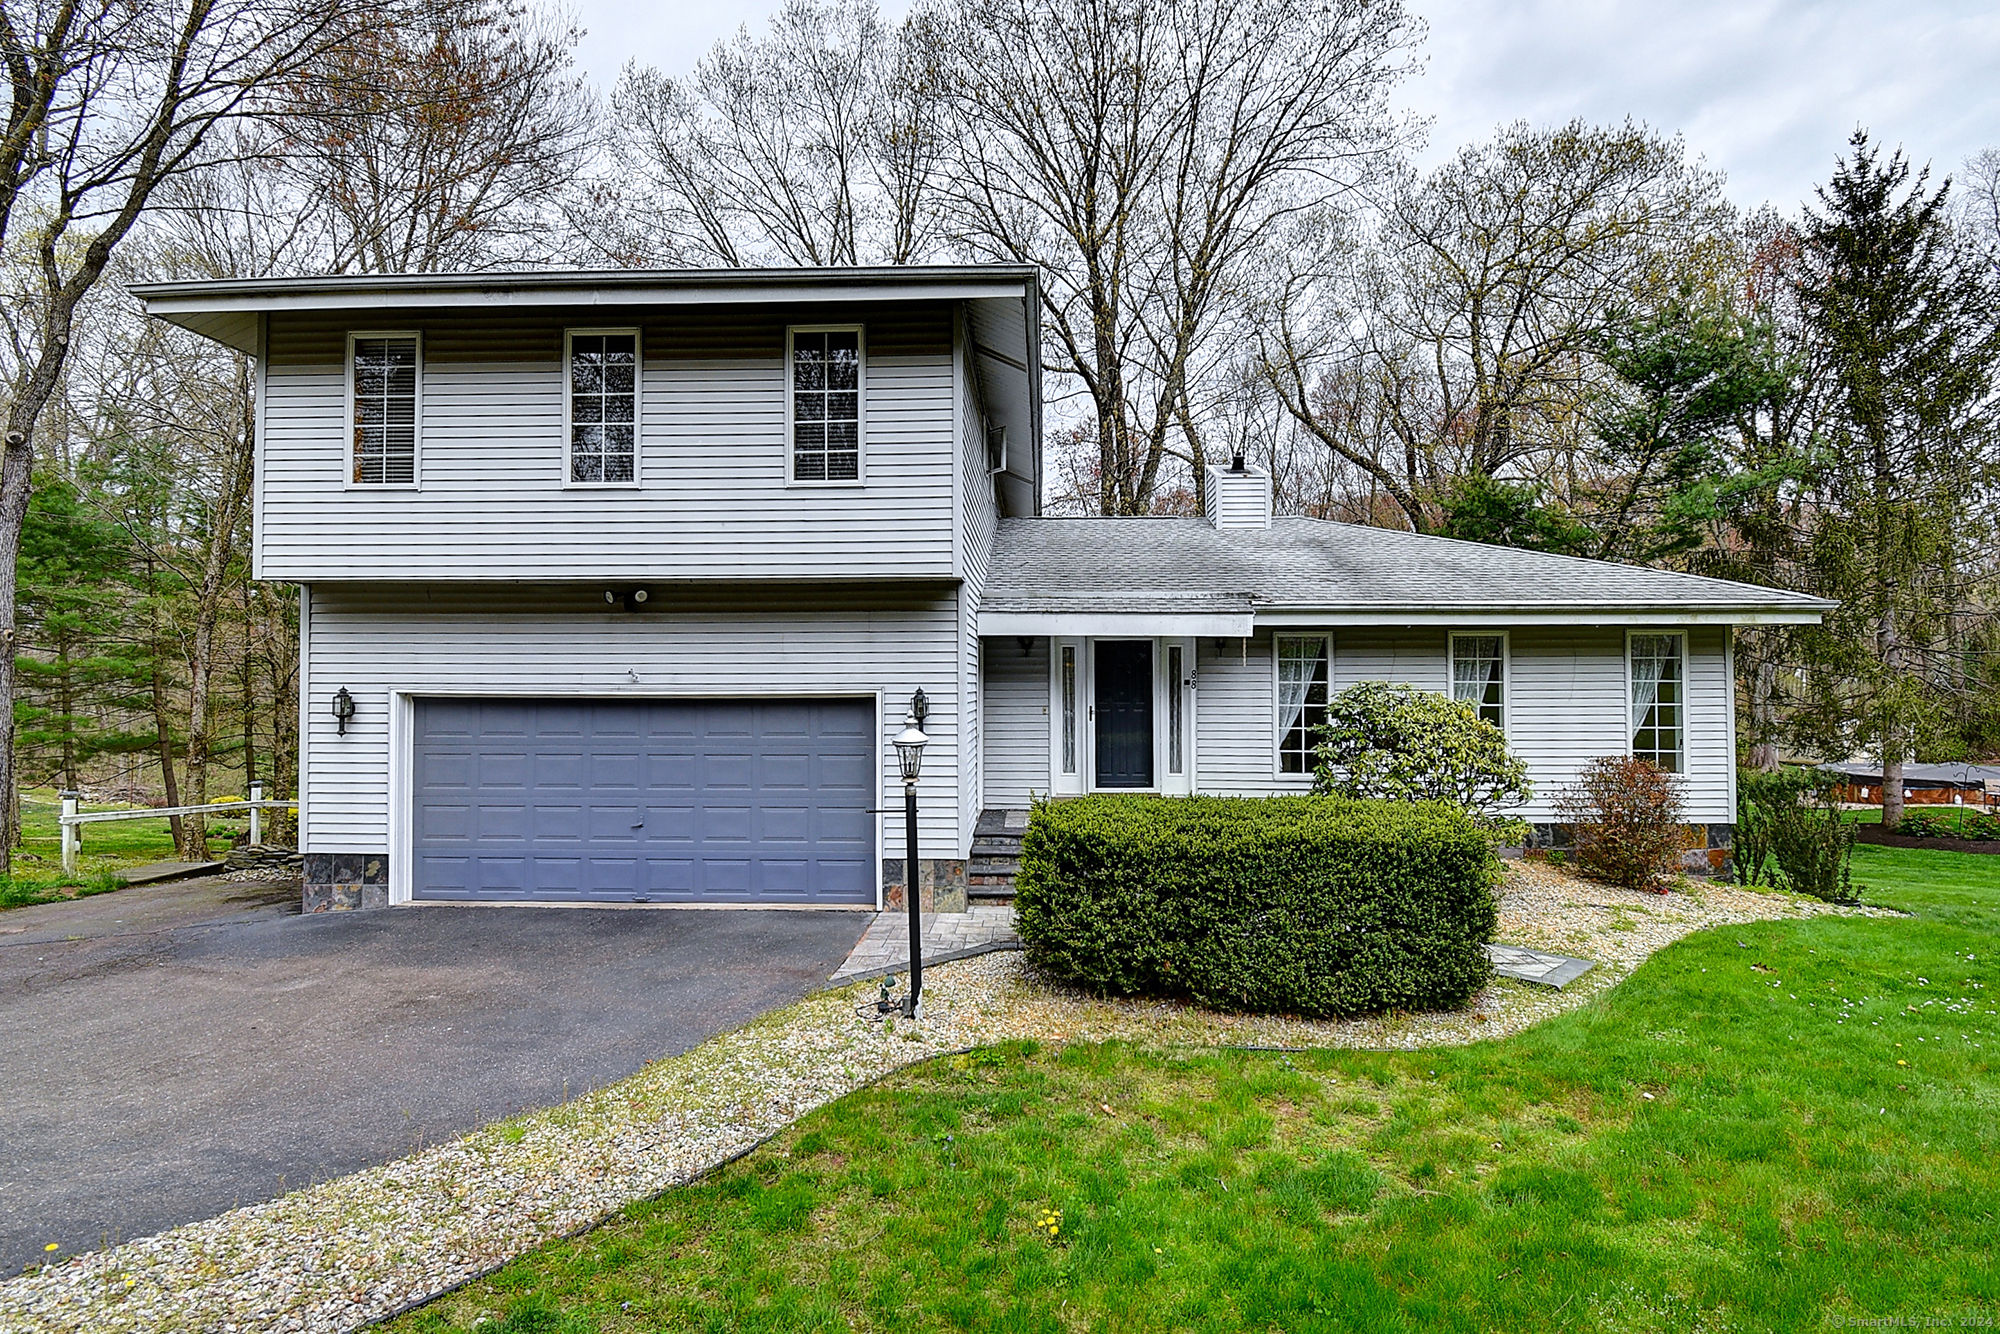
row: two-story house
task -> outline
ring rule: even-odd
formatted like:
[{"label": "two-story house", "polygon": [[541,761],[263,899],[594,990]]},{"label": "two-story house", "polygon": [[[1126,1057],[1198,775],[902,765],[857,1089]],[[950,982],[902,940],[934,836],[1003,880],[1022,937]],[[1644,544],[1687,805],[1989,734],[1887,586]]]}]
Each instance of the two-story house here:
[{"label": "two-story house", "polygon": [[258,369],[254,574],[301,586],[301,833],[311,910],[428,901],[878,905],[901,891],[901,788],[890,743],[920,689],[927,703],[920,828],[924,897],[962,904],[975,837],[1042,794],[1307,791],[1312,734],[1330,694],[1363,678],[1408,681],[1473,701],[1528,761],[1540,793],[1525,817],[1547,823],[1552,795],[1593,755],[1640,753],[1684,775],[1690,816],[1723,846],[1734,811],[1732,625],[1816,621],[1828,603],[1771,589],[1273,514],[1268,478],[1249,468],[1211,468],[1206,519],[1043,518],[1038,283],[1031,267],[977,266],[823,270],[481,274],[155,284],[137,289],[149,312],[253,355]]}]

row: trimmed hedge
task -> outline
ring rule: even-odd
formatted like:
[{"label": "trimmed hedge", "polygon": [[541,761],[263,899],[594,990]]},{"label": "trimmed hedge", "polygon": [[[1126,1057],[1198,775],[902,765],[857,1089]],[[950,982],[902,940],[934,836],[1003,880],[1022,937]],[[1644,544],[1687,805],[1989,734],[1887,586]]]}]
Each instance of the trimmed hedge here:
[{"label": "trimmed hedge", "polygon": [[1267,798],[1096,796],[1037,804],[1025,835],[1015,903],[1018,929],[1031,964],[1046,975],[1100,994],[1183,998],[1211,1008],[1322,1017],[1461,1006],[1487,981],[1491,969],[1482,948],[1496,926],[1499,865],[1490,840],[1465,812],[1451,804],[1312,797]]}]

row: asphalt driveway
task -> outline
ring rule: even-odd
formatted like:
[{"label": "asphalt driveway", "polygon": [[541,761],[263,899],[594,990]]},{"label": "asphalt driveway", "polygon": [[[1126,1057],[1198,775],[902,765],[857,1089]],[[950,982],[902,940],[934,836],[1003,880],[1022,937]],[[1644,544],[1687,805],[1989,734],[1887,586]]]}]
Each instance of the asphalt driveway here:
[{"label": "asphalt driveway", "polygon": [[126,890],[94,900],[0,914],[0,1263],[8,1273],[42,1260],[51,1241],[65,1254],[156,1232],[395,1157],[521,1110],[545,1106],[622,1077],[815,989],[841,964],[872,918],[859,912],[421,907],[300,917],[295,894],[195,887]]}]

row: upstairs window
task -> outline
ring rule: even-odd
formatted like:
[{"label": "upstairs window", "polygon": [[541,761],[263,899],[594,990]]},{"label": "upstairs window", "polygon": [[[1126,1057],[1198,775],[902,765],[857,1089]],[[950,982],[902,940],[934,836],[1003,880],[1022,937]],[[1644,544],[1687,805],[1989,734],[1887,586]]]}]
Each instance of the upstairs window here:
[{"label": "upstairs window", "polygon": [[1327,636],[1280,636],[1276,637],[1277,667],[1277,734],[1280,773],[1311,773],[1315,767],[1318,729],[1326,723],[1329,697],[1330,642]]},{"label": "upstairs window", "polygon": [[1630,637],[1630,695],[1632,715],[1632,754],[1667,772],[1682,772],[1684,761],[1685,669],[1683,636],[1676,634],[1635,634]]},{"label": "upstairs window", "polygon": [[578,485],[628,485],[637,481],[637,431],[639,400],[638,337],[636,330],[600,331],[570,331],[567,338],[568,356],[567,402],[569,439],[569,482]]},{"label": "upstairs window", "polygon": [[1479,718],[1504,728],[1506,656],[1506,641],[1502,635],[1452,635],[1451,640],[1453,699],[1473,703]]},{"label": "upstairs window", "polygon": [[417,334],[357,334],[350,337],[351,482],[363,485],[415,485],[417,472],[418,404],[420,340]]},{"label": "upstairs window", "polygon": [[851,483],[861,480],[862,425],[861,418],[863,343],[860,327],[796,328],[790,331],[790,374],[791,478],[797,483]]}]

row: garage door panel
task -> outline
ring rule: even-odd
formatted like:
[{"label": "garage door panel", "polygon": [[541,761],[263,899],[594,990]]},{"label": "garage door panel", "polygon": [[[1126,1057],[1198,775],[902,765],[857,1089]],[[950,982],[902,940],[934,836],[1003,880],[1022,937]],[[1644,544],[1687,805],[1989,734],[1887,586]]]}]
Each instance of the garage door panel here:
[{"label": "garage door panel", "polygon": [[414,889],[418,898],[873,903],[876,892],[874,841],[874,705],[868,700],[786,700],[579,701],[531,699],[417,700],[414,754]]}]

